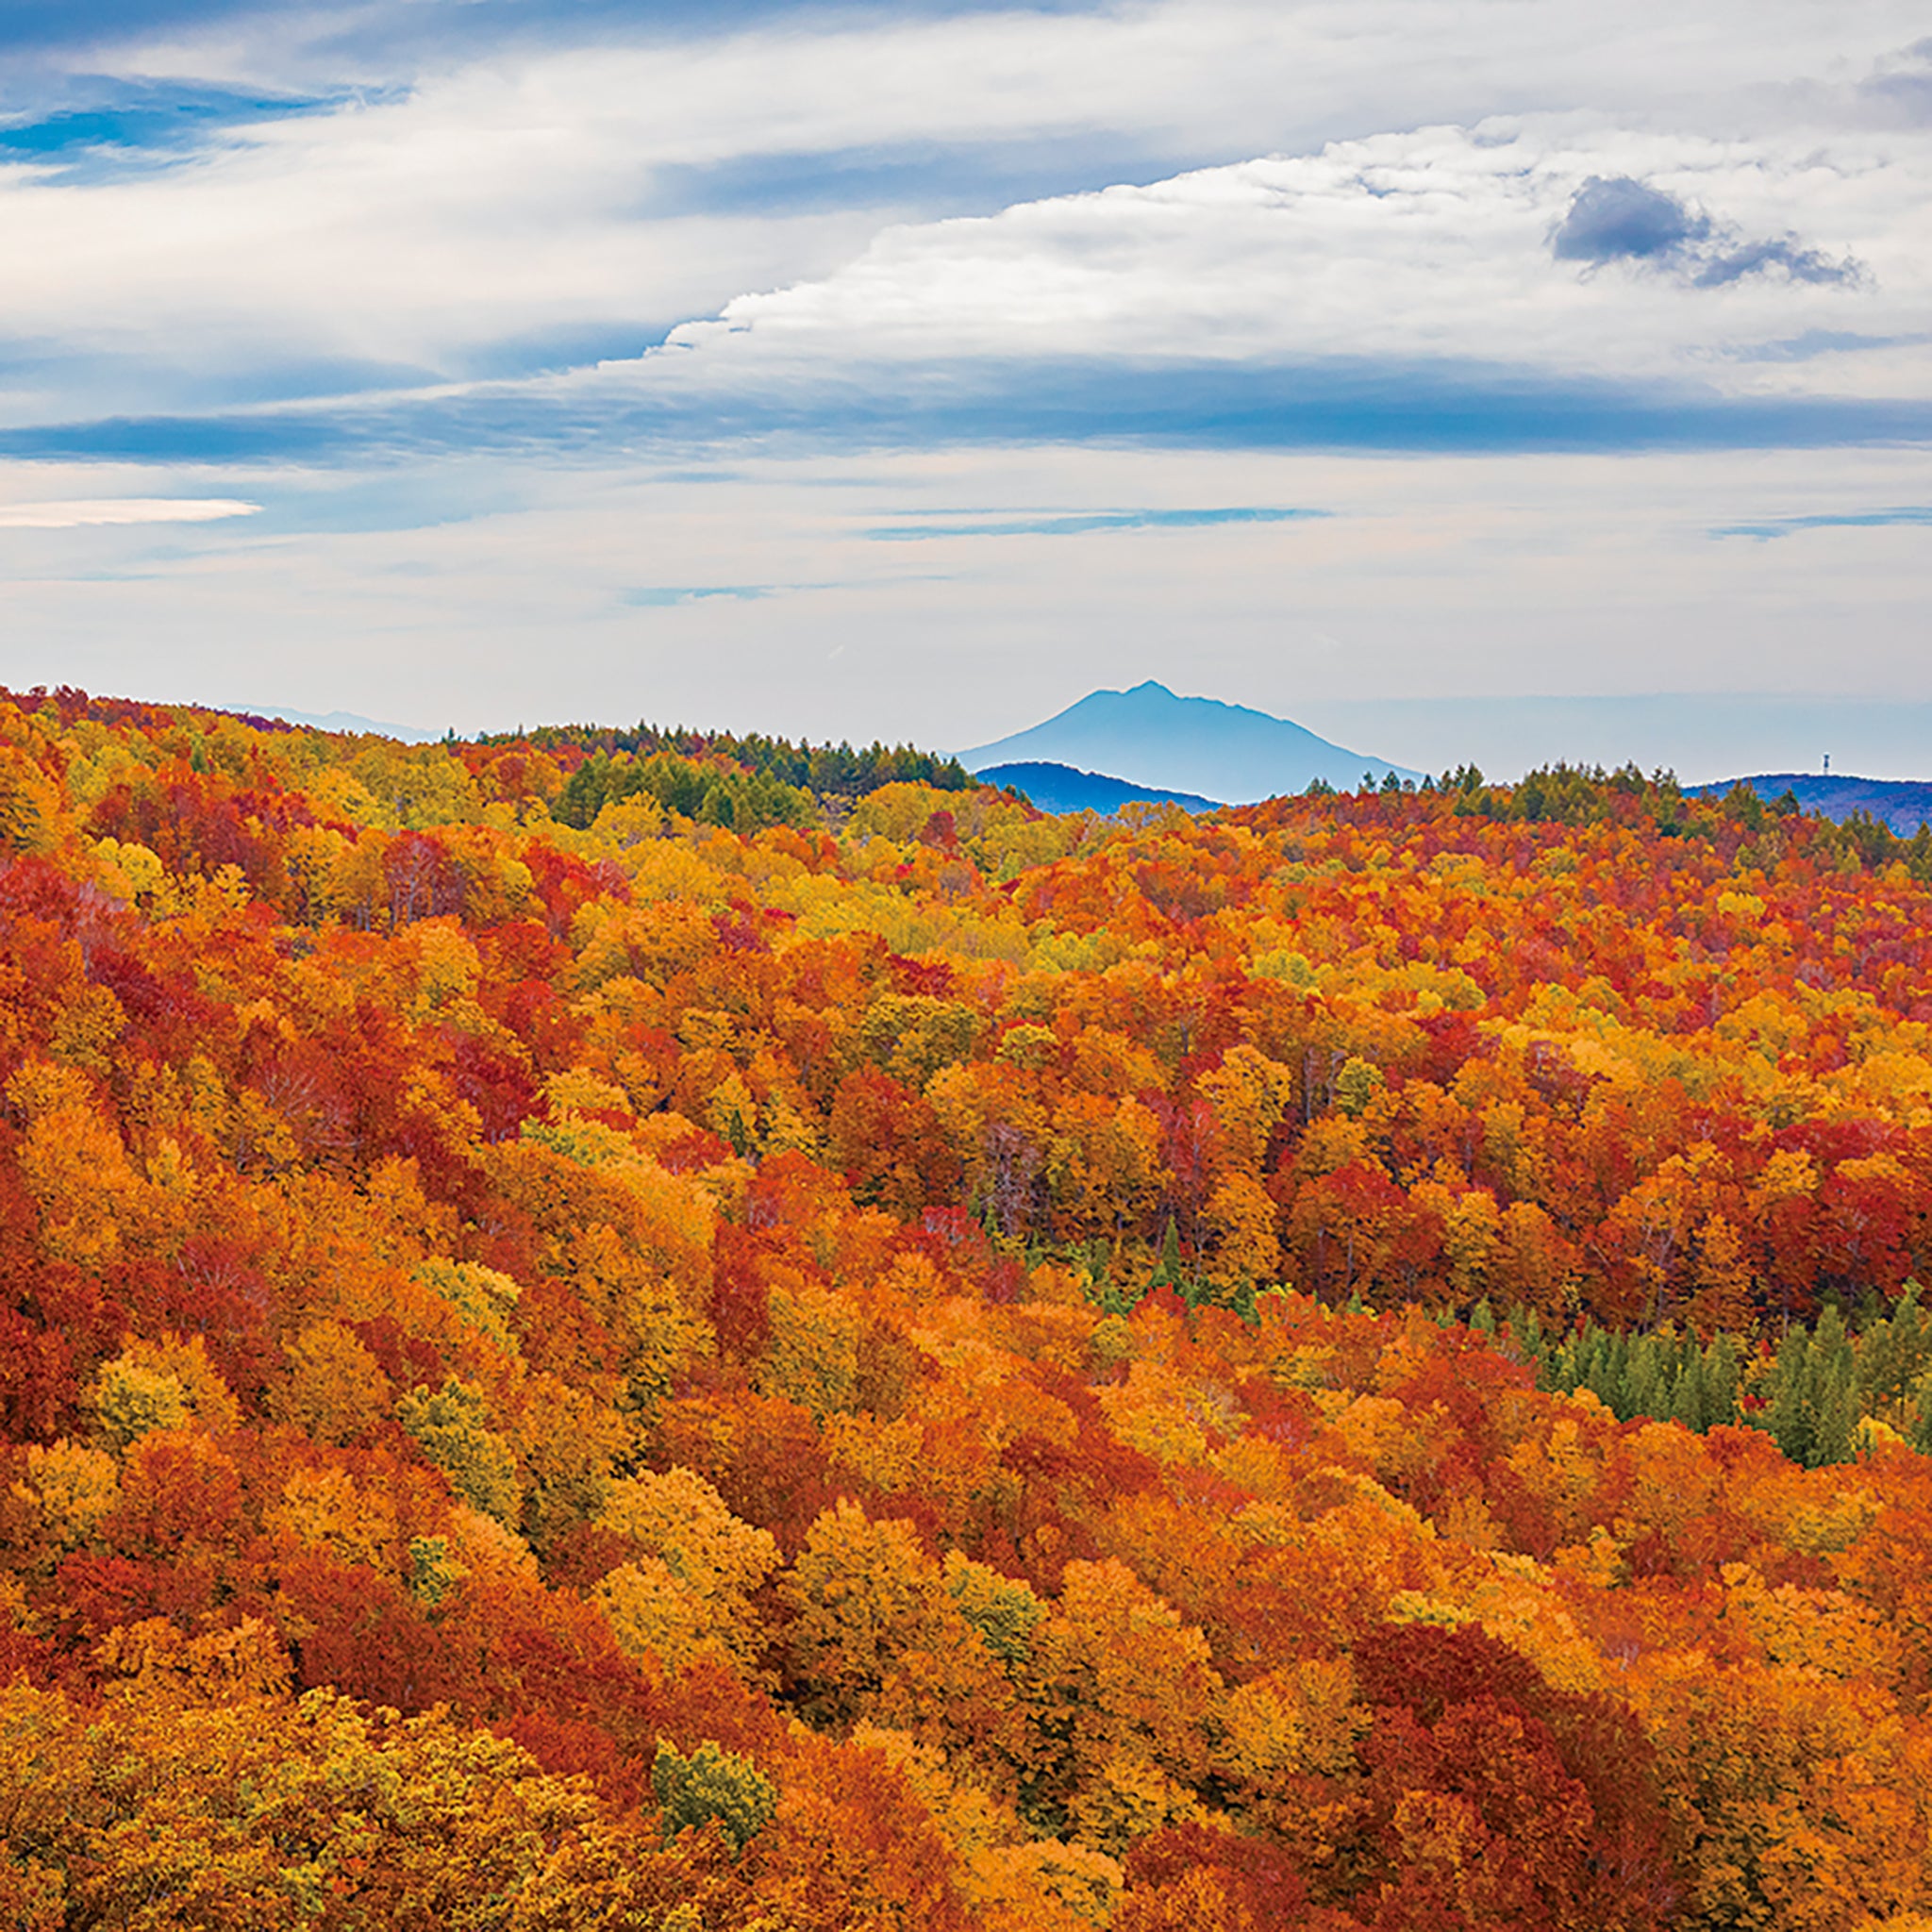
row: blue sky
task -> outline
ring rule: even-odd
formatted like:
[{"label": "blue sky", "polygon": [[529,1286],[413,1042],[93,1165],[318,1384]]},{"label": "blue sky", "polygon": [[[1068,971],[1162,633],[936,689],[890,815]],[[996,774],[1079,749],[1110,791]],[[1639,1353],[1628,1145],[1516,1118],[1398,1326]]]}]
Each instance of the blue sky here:
[{"label": "blue sky", "polygon": [[1492,768],[1602,748],[1711,776],[1776,753],[1815,763],[1810,701],[1830,697],[1835,768],[1900,771],[1913,757],[1886,720],[1932,698],[1924,586],[1932,577],[1932,39],[1901,0],[1633,0],[1613,10],[1574,0],[1143,0],[1122,6],[429,1],[390,6],[142,0],[62,9],[0,0],[0,679],[481,728],[545,718],[665,719],[960,745],[1000,738],[1101,687],[1160,682],[1291,716],[1409,764],[1466,738]]}]

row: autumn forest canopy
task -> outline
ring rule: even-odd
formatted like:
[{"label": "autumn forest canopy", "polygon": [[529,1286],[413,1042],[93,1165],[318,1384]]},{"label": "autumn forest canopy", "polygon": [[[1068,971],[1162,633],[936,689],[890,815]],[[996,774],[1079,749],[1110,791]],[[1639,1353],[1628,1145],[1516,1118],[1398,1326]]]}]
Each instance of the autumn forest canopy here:
[{"label": "autumn forest canopy", "polygon": [[1688,797],[1666,774],[1557,768],[1499,787],[1473,770],[1193,817],[1166,806],[1054,817],[921,751],[589,725],[421,746],[59,691],[0,697],[0,1922],[41,1932],[96,1927],[686,1932],[984,1927],[993,1932],[1452,1932],[1496,1927],[1925,1932],[1932,1913],[1932,841],[1753,796]]}]

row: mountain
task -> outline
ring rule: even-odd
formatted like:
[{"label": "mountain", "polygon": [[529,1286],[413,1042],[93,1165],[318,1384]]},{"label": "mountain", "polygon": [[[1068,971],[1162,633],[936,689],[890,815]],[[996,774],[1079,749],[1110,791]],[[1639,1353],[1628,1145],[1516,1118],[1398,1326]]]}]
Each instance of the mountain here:
[{"label": "mountain", "polygon": [[1924,824],[1932,823],[1932,782],[1871,779],[1849,774],[1774,774],[1722,781],[1692,788],[1701,794],[1722,794],[1740,783],[1768,802],[1790,790],[1804,810],[1840,822],[1860,809],[1902,837],[1910,837]]},{"label": "mountain", "polygon": [[443,735],[414,726],[376,721],[350,712],[338,710],[325,714],[312,714],[278,707],[253,708],[242,715],[343,734],[382,736],[405,742],[429,742]]},{"label": "mountain", "polygon": [[1154,790],[1134,786],[1113,776],[1078,770],[1062,764],[1038,761],[1023,761],[981,768],[974,774],[984,783],[1018,790],[1043,812],[1065,813],[1091,810],[1109,817],[1127,803],[1174,803],[1194,813],[1221,809],[1219,802],[1191,793]]},{"label": "mountain", "polygon": [[1127,691],[1097,691],[1043,724],[958,755],[974,774],[1017,761],[1058,763],[1084,772],[1120,773],[1135,785],[1244,803],[1305,790],[1317,777],[1341,790],[1358,787],[1366,771],[1377,784],[1391,771],[1401,779],[1423,774],[1336,745],[1289,720],[1218,700],[1180,696],[1152,679]]}]

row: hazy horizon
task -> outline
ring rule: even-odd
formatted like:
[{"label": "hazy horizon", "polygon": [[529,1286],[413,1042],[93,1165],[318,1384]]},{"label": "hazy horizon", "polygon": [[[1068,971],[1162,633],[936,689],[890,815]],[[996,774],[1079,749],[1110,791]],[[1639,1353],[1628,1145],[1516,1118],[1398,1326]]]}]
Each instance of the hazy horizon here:
[{"label": "hazy horizon", "polygon": [[[1817,775],[1829,756],[1832,775],[1890,781],[1932,779],[1932,760],[1919,750],[1932,741],[1932,703],[1907,706],[1757,694],[1654,692],[1605,695],[1312,701],[1302,716],[1287,719],[1369,761],[1437,772],[1474,762],[1492,780],[1510,782],[1533,768],[1559,763],[1671,770],[1687,785],[1782,774]],[[647,713],[637,719],[616,715],[499,719],[477,728],[486,732],[589,724],[622,729],[640,723],[669,728],[801,737],[779,718],[763,715],[671,717]],[[334,730],[370,729],[415,741],[441,739],[452,725],[375,719],[345,711],[322,714],[258,701],[220,708]],[[1722,764],[1712,760],[1710,725],[1724,720],[1735,757]],[[993,747],[1052,721],[1036,717],[987,742]],[[915,740],[923,750],[963,757],[972,746]],[[190,704],[177,693],[113,692]],[[1176,691],[1237,705],[1214,693]]]}]

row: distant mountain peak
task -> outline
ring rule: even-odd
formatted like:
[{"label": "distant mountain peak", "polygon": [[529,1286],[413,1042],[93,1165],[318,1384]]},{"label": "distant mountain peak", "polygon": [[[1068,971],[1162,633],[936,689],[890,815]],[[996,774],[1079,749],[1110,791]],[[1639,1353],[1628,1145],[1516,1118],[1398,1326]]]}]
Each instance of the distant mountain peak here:
[{"label": "distant mountain peak", "polygon": [[1367,776],[1377,784],[1391,771],[1400,779],[1422,774],[1333,743],[1290,720],[1219,699],[1179,695],[1152,677],[1128,690],[1097,690],[1041,724],[958,755],[970,771],[1020,762],[1058,764],[1091,773],[1112,774],[1137,787],[1244,803],[1305,790],[1315,777],[1340,789],[1354,789]]}]

